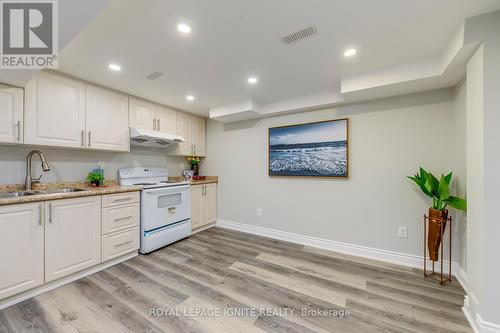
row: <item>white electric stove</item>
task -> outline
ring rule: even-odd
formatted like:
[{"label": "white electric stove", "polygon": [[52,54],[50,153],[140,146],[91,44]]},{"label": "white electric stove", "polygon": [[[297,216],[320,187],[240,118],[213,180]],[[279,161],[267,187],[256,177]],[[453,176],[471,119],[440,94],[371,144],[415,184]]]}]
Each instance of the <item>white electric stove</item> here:
[{"label": "white electric stove", "polygon": [[184,238],[190,235],[191,231],[191,204],[190,187],[189,182],[172,182],[168,180],[168,171],[164,168],[147,167],[149,168],[138,167],[134,168],[119,169],[119,179],[121,185],[133,185],[142,186],[141,197],[140,253],[145,254]]}]

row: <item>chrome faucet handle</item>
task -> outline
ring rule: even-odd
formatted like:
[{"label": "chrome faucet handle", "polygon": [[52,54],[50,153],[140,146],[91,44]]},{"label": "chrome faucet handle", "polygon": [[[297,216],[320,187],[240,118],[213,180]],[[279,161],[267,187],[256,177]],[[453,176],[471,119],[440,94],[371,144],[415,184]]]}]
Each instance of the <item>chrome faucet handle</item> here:
[{"label": "chrome faucet handle", "polygon": [[40,181],[42,177],[42,175],[41,175],[37,178],[32,178],[31,181],[33,183],[40,183]]}]

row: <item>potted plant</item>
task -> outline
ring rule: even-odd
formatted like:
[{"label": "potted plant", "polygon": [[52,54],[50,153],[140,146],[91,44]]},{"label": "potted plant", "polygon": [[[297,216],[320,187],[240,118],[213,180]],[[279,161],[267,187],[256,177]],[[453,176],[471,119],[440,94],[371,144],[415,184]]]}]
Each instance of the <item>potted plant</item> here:
[{"label": "potted plant", "polygon": [[104,177],[101,172],[90,172],[87,176],[87,181],[89,181],[91,185],[91,186],[95,186],[95,187],[103,185]]},{"label": "potted plant", "polygon": [[194,156],[190,156],[188,157],[187,158],[189,165],[190,163],[191,169],[192,171],[193,169],[193,174],[194,176],[198,176],[199,170],[199,164],[201,160],[200,157]]},{"label": "potted plant", "polygon": [[432,205],[429,209],[428,215],[429,219],[428,240],[428,247],[430,259],[437,262],[439,255],[439,249],[441,241],[441,227],[444,231],[446,227],[446,221],[448,217],[448,206],[461,211],[466,211],[467,206],[465,199],[450,195],[450,185],[452,177],[452,172],[447,175],[442,174],[439,180],[431,173],[420,167],[420,173],[412,177],[406,176],[415,182],[420,188],[425,195],[432,199]]}]

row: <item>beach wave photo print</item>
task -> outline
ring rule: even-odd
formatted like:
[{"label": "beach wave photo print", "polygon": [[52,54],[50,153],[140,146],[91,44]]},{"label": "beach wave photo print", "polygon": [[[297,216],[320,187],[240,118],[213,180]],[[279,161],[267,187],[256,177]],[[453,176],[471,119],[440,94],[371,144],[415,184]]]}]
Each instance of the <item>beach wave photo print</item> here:
[{"label": "beach wave photo print", "polygon": [[269,176],[326,177],[348,177],[348,119],[335,120],[304,124],[269,128]]}]

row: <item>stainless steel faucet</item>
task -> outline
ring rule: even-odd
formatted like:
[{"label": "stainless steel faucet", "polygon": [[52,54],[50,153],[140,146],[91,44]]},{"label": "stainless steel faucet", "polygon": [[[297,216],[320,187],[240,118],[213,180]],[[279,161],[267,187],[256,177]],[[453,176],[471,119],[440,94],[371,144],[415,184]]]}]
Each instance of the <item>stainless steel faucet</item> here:
[{"label": "stainless steel faucet", "polygon": [[26,171],[25,188],[26,191],[32,190],[32,184],[35,183],[39,183],[42,176],[36,179],[32,178],[31,169],[32,158],[35,154],[39,156],[42,164],[42,170],[46,172],[51,170],[50,169],[50,168],[43,153],[37,150],[32,150],[34,151],[30,151],[27,157]]}]

